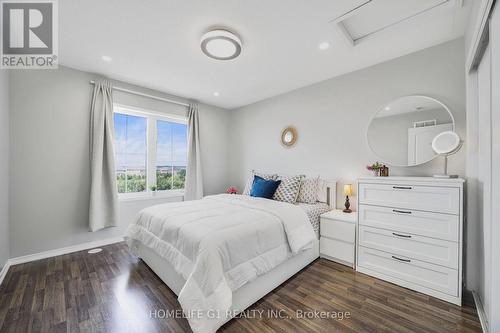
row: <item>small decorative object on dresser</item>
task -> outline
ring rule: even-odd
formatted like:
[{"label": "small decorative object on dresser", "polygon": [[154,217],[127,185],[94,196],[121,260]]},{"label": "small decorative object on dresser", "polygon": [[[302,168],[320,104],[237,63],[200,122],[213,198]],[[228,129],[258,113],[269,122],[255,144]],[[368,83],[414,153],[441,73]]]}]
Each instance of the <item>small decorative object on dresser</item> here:
[{"label": "small decorative object on dresser", "polygon": [[388,177],[389,175],[389,169],[386,165],[382,165],[381,169],[380,167],[380,172],[379,172],[381,177]]},{"label": "small decorative object on dresser", "polygon": [[233,186],[231,186],[226,189],[226,193],[231,194],[237,194],[238,192],[237,188]]},{"label": "small decorative object on dresser", "polygon": [[358,180],[358,225],[356,245],[357,257],[356,269],[361,272],[426,294],[461,306],[462,294],[463,196],[463,179],[438,179],[431,177],[382,177],[380,178],[363,178]]},{"label": "small decorative object on dresser", "polygon": [[357,212],[349,213],[345,213],[341,210],[332,210],[332,211],[322,214],[320,218],[320,257],[341,263],[350,267],[354,268],[355,260],[355,232],[357,216]]},{"label": "small decorative object on dresser", "polygon": [[343,193],[346,197],[345,205],[345,209],[342,211],[345,213],[352,213],[352,211],[350,208],[349,196],[352,196],[352,185],[350,184],[345,184],[343,188]]},{"label": "small decorative object on dresser", "polygon": [[382,165],[378,164],[380,163],[378,162],[375,163],[367,166],[367,170],[372,171],[374,176],[376,177],[379,176]]}]

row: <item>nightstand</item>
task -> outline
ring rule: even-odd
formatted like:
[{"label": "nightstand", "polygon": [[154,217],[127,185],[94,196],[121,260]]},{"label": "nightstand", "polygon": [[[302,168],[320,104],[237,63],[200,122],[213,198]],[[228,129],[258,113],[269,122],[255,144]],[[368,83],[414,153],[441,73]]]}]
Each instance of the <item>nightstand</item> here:
[{"label": "nightstand", "polygon": [[357,212],[345,213],[340,210],[333,210],[321,215],[320,220],[320,257],[334,261],[348,266],[354,268],[355,266],[355,236]]}]

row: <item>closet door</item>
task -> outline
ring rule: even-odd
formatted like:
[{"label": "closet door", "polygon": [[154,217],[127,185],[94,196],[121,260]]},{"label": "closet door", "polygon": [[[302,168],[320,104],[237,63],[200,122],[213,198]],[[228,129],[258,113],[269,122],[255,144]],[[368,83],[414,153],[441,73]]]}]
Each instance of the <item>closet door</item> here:
[{"label": "closet door", "polygon": [[479,236],[482,240],[484,246],[478,250],[484,257],[484,261],[479,261],[482,266],[479,271],[483,273],[479,278],[480,294],[483,295],[483,304],[486,314],[490,315],[491,289],[491,277],[490,273],[491,267],[488,263],[491,262],[491,244],[490,240],[491,224],[491,199],[492,165],[491,116],[491,49],[489,44],[478,67],[478,126],[479,130],[478,145],[478,162],[479,200]]}]

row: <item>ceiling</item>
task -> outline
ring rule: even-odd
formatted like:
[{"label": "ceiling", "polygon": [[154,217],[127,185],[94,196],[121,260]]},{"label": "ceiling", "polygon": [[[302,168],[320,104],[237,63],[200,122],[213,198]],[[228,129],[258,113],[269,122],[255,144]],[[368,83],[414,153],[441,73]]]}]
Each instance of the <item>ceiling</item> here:
[{"label": "ceiling", "polygon": [[[103,74],[112,78],[230,109],[238,107],[407,54],[463,36],[468,18],[470,1],[452,0],[404,0],[406,6],[400,6],[401,0],[285,0],[263,0],[259,1],[237,0],[152,0],[144,1],[122,0],[65,0],[59,2],[59,48],[60,64],[87,71]],[[236,60],[220,61],[208,58],[200,50],[200,38],[210,27],[227,27],[240,36],[243,43],[242,53]],[[356,42],[354,46],[348,43],[334,20],[349,12],[345,25]],[[446,4],[433,8],[411,18],[406,18],[442,2]],[[320,51],[318,44],[327,41],[331,47]],[[103,61],[102,56],[112,57],[112,61]],[[352,12],[353,8],[365,4],[360,10]]]}]

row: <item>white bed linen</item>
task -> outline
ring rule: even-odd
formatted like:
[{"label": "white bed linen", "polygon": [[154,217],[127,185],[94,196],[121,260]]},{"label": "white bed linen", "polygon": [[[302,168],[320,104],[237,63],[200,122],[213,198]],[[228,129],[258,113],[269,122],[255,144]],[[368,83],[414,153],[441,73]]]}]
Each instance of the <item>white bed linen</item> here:
[{"label": "white bed linen", "polygon": [[178,273],[185,279],[186,283],[179,294],[179,301],[194,332],[214,332],[227,318],[227,310],[232,306],[232,292],[259,276],[268,272],[291,256],[311,247],[315,236],[313,229],[304,210],[296,205],[264,199],[245,196],[223,194],[214,196],[209,196],[201,200],[165,204],[147,208],[140,212],[136,221],[128,229],[127,240],[131,248],[135,249],[140,243],[152,249],[171,264]]}]

